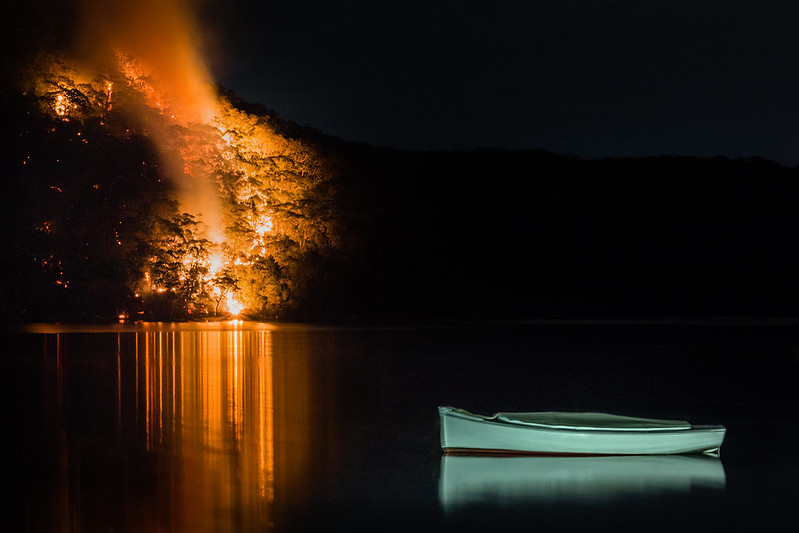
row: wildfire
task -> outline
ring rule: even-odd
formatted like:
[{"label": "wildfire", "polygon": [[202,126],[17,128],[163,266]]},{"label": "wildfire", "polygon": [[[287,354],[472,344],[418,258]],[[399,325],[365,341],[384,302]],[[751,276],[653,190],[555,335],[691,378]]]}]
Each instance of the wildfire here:
[{"label": "wildfire", "polygon": [[[87,24],[96,30],[86,37],[103,56],[103,63],[78,69],[62,58],[39,70],[33,86],[44,110],[55,122],[70,121],[79,123],[93,117],[107,130],[104,135],[124,141],[142,133],[150,138],[160,154],[159,168],[143,160],[141,166],[175,182],[176,205],[189,221],[164,213],[151,235],[134,237],[149,240],[152,252],[148,262],[130,283],[148,305],[191,313],[193,317],[228,312],[236,317],[246,309],[253,313],[276,309],[292,299],[292,279],[306,252],[328,244],[327,229],[313,212],[315,188],[326,177],[311,148],[299,140],[284,137],[268,115],[258,115],[239,109],[234,102],[218,95],[209,82],[208,72],[191,46],[195,41],[191,23],[182,20],[183,0],[144,0],[147,10],[133,9],[141,2],[122,3],[107,14],[92,9]],[[75,134],[88,145],[91,129]],[[52,231],[49,222],[35,228],[46,235]],[[124,237],[114,229],[117,246],[123,247]],[[129,119],[134,130],[116,128]],[[101,0],[88,0],[87,5],[101,5]]]}]

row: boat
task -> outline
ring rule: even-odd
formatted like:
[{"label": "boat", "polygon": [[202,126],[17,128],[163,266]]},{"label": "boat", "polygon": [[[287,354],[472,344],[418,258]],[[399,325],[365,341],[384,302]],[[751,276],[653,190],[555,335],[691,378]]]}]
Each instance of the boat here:
[{"label": "boat", "polygon": [[693,425],[685,421],[653,419],[594,412],[537,412],[521,413],[501,412],[488,416],[474,414],[459,408],[439,406],[441,447],[445,454],[532,454],[555,455],[627,455],[718,454],[727,430],[721,425]]}]

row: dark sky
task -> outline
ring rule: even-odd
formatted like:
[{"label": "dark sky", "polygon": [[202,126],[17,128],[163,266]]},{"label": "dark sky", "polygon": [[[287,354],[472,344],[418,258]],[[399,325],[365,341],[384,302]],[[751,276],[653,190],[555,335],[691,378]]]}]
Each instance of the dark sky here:
[{"label": "dark sky", "polygon": [[210,7],[216,78],[246,99],[261,102],[282,116],[342,138],[402,148],[538,148],[583,156],[635,156],[659,154],[761,156],[789,164],[799,163],[799,1],[791,0],[766,1],[712,0],[541,0],[476,2],[468,0],[368,1],[361,0],[269,2],[253,0],[230,0],[220,9]]},{"label": "dark sky", "polygon": [[[262,103],[286,118],[348,140],[411,149],[536,148],[588,157],[673,154],[707,156],[760,156],[790,165],[799,164],[799,2],[792,0],[499,0],[336,0],[185,0],[202,6],[202,25],[215,79],[248,100]],[[67,31],[72,7],[83,2],[104,10],[105,3],[94,0],[8,0],[49,32]],[[11,16],[3,33],[13,33],[21,17]]]}]

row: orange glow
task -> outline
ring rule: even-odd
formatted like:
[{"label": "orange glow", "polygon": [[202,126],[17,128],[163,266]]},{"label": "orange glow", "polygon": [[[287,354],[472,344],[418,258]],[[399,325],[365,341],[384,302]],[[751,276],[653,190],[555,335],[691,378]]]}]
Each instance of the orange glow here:
[{"label": "orange glow", "polygon": [[80,32],[84,57],[100,64],[107,64],[115,52],[121,52],[134,58],[160,98],[151,100],[153,104],[158,103],[164,108],[168,108],[182,122],[206,123],[215,115],[215,97],[212,80],[199,49],[201,40],[190,2],[179,0],[133,0],[125,2],[109,2],[102,0],[83,0],[83,26]]},{"label": "orange glow", "polygon": [[105,89],[107,97],[106,104],[106,108],[109,112],[112,108],[112,98],[113,86],[113,82],[109,81],[107,81],[105,85]]},{"label": "orange glow", "polygon": [[163,120],[189,127],[207,124],[218,114],[218,95],[202,53],[203,38],[194,13],[194,2],[186,0],[134,0],[110,3],[105,0],[80,0],[81,23],[78,47],[81,66],[102,80],[99,87],[104,93],[105,101],[96,103],[107,111],[111,111],[115,90],[114,84],[106,78],[110,71],[121,75],[127,87],[142,95],[146,104],[160,111],[160,118],[156,118],[146,110],[126,108],[148,131],[160,153],[161,162],[176,182],[181,211],[192,213],[209,227],[209,236],[215,243],[224,240],[222,213],[213,177],[205,169],[192,167],[194,143],[180,147],[175,141],[174,133],[165,129]]},{"label": "orange glow", "polygon": [[226,300],[226,304],[229,312],[235,316],[239,315],[244,309],[244,307],[241,303],[236,300],[232,294],[228,294]]},{"label": "orange glow", "polygon": [[[108,420],[119,428],[131,428],[124,441],[132,453],[149,452],[146,459],[154,471],[148,471],[146,481],[156,475],[156,490],[138,493],[128,501],[127,515],[140,531],[188,531],[199,533],[282,529],[280,511],[286,503],[300,501],[319,482],[311,450],[316,434],[311,387],[312,370],[306,343],[273,342],[281,329],[242,328],[225,323],[184,325],[143,323],[140,330],[117,334],[116,357],[106,362],[117,365],[112,375],[117,394],[109,395],[117,418]],[[47,380],[47,392],[60,412],[74,396],[106,390],[104,381],[79,379],[84,369],[68,362],[70,342],[63,342],[63,335],[48,328],[45,337],[45,355],[55,350],[55,379]],[[50,524],[75,524],[74,529],[93,529],[97,514],[63,502],[83,501],[87,488],[69,481],[63,471],[49,490],[45,506]],[[82,457],[66,439],[55,439],[51,444],[52,454],[75,468],[76,476],[84,472],[77,460]]]},{"label": "orange glow", "polygon": [[[210,239],[215,242],[224,241],[224,233],[220,202],[215,182],[211,179],[208,168],[196,164],[196,158],[205,156],[204,149],[209,140],[202,138],[192,138],[184,145],[177,144],[173,131],[164,128],[164,124],[155,120],[147,113],[141,113],[141,118],[160,152],[162,162],[176,182],[181,210],[191,213],[206,224]],[[218,105],[218,97],[210,88],[210,81],[197,82],[197,86],[208,84],[207,93],[200,99],[181,93],[181,88],[157,83],[158,76],[150,70],[140,57],[118,49],[115,53],[117,67],[130,87],[144,96],[149,105],[159,110],[162,117],[183,124],[206,124],[215,116]],[[199,80],[206,76],[199,71],[189,76]]]},{"label": "orange glow", "polygon": [[224,261],[220,254],[215,253],[210,256],[208,265],[209,271],[209,276],[212,277],[216,276],[224,267]]},{"label": "orange glow", "polygon": [[[283,280],[297,269],[283,267],[290,263],[300,263],[307,250],[333,242],[319,216],[304,211],[316,184],[326,178],[326,170],[310,148],[298,140],[284,137],[268,117],[250,114],[216,93],[199,51],[202,43],[189,10],[193,3],[187,0],[134,0],[112,4],[99,0],[81,0],[84,16],[82,57],[45,56],[46,66],[31,73],[33,89],[50,119],[83,120],[92,117],[104,120],[115,116],[139,122],[120,135],[145,134],[159,151],[159,183],[162,177],[173,180],[178,213],[188,213],[198,224],[198,253],[170,267],[173,260],[154,261],[151,272],[143,272],[136,289],[143,293],[177,293],[183,298],[179,308],[196,316],[227,311],[236,316],[246,309],[278,308],[292,297]],[[264,258],[278,265],[277,275],[260,272],[250,275]],[[161,251],[179,244],[162,241],[155,243]],[[93,138],[77,132],[81,143]],[[178,270],[171,278],[165,274],[167,268]],[[127,244],[116,232],[118,247]],[[241,301],[228,294],[235,291]]]},{"label": "orange glow", "polygon": [[69,108],[69,102],[67,98],[61,94],[57,94],[54,105],[54,110],[57,115],[62,117],[66,116]]},{"label": "orange glow", "polygon": [[[137,415],[145,421],[147,449],[171,449],[170,456],[180,463],[173,489],[181,495],[174,519],[185,531],[214,531],[232,529],[242,507],[261,524],[268,524],[276,490],[289,491],[297,470],[303,471],[308,457],[306,441],[282,450],[281,462],[276,461],[275,422],[275,367],[270,331],[156,331],[136,334],[137,361],[141,361],[137,375],[143,375],[143,404],[137,404]],[[277,376],[301,394],[307,394],[307,374],[294,372]],[[286,471],[279,481],[274,472],[280,466]],[[231,491],[220,500],[227,503],[219,507],[220,491]],[[234,453],[238,461],[224,460]],[[299,424],[308,424],[307,418],[300,418]]]},{"label": "orange glow", "polygon": [[262,236],[267,233],[272,231],[273,227],[273,223],[271,217],[265,215],[260,217],[256,224],[256,233]]}]

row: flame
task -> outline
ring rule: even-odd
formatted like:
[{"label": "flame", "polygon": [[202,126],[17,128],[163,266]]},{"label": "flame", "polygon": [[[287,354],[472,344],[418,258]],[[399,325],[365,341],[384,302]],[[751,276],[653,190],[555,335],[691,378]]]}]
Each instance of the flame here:
[{"label": "flame", "polygon": [[105,86],[106,96],[107,94],[106,108],[109,112],[112,108],[113,81],[106,81]]},{"label": "flame", "polygon": [[226,299],[226,303],[228,310],[232,315],[236,316],[240,314],[244,309],[244,305],[238,302],[232,294],[228,294]]},{"label": "flame", "polygon": [[273,222],[270,216],[264,215],[257,220],[255,228],[256,233],[262,236],[272,231],[273,227]]},{"label": "flame", "polygon": [[223,259],[219,253],[213,253],[210,257],[208,263],[209,275],[210,279],[214,277],[224,268],[225,264]]},{"label": "flame", "polygon": [[67,114],[68,104],[66,97],[60,94],[56,96],[54,107],[55,113],[60,116],[64,116]]}]

